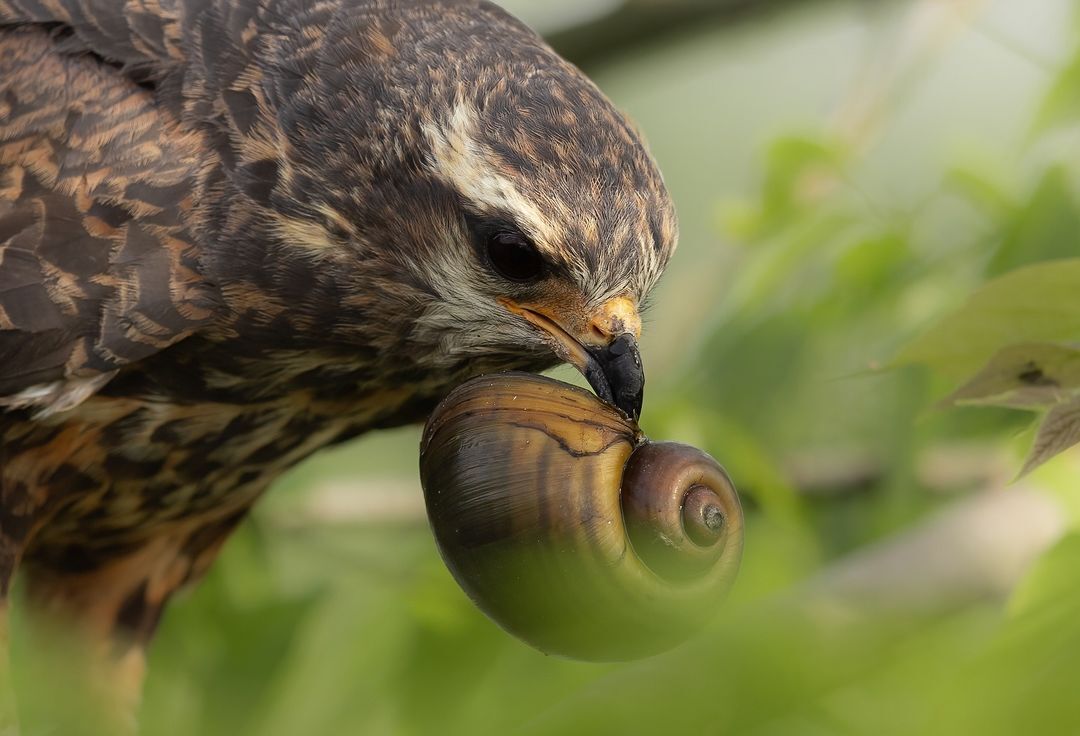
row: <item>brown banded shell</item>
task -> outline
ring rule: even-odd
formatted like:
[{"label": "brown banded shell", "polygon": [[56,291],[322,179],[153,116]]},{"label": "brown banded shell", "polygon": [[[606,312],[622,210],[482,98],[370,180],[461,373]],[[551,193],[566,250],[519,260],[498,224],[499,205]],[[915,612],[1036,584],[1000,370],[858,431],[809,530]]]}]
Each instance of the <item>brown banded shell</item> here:
[{"label": "brown banded shell", "polygon": [[594,660],[626,659],[651,654],[682,642],[713,615],[737,572],[742,546],[742,513],[735,490],[722,468],[708,455],[687,445],[648,442],[635,424],[585,390],[533,374],[507,373],[476,378],[455,389],[434,411],[424,431],[419,464],[429,517],[439,549],[452,574],[475,603],[503,628],[544,652]]}]

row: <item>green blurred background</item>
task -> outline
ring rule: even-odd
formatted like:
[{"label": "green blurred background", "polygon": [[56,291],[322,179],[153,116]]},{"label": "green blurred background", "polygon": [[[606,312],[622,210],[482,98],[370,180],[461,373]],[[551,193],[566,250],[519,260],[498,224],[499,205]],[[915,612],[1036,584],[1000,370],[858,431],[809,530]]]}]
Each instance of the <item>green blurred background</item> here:
[{"label": "green blurred background", "polygon": [[[1004,408],[935,406],[990,355],[911,346],[989,280],[1025,267],[1079,256],[1080,23],[1068,0],[944,0],[753,2],[629,0],[508,0],[504,5],[541,30],[586,71],[644,130],[680,210],[682,241],[648,314],[643,344],[649,387],[642,426],[654,438],[676,439],[703,447],[725,464],[742,493],[748,516],[744,566],[732,597],[703,636],[668,654],[638,663],[598,666],[545,657],[508,637],[471,605],[444,569],[425,523],[417,474],[418,427],[381,433],[321,454],[278,483],[202,585],[170,607],[153,650],[142,722],[150,736],[327,734],[995,734],[1080,732],[1080,543],[1075,536],[1080,456],[1069,452],[1013,483],[1032,441],[1034,413]],[[984,313],[966,333],[942,336],[949,349],[1017,317],[1016,343],[1041,298],[1038,278],[1003,323]],[[1075,340],[1052,318],[1036,339]]]}]

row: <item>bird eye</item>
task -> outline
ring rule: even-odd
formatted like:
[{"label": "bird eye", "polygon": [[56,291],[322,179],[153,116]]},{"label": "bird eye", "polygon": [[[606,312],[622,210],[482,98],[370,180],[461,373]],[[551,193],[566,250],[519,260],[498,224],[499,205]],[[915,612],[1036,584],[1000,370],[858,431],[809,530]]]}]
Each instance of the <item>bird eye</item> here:
[{"label": "bird eye", "polygon": [[489,237],[487,250],[490,261],[495,271],[505,278],[517,282],[526,282],[538,280],[544,273],[544,260],[535,247],[522,236],[515,233],[501,232]]}]

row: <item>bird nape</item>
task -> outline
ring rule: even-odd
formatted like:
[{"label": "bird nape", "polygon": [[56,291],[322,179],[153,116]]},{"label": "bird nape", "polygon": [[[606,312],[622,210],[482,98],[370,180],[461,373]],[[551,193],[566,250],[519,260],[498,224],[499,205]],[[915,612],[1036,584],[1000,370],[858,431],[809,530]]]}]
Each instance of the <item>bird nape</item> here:
[{"label": "bird nape", "polygon": [[676,243],[677,221],[659,173],[636,132],[596,87],[520,22],[487,1],[439,0],[387,3],[374,0],[185,0],[117,3],[110,0],[0,0],[0,617],[17,572],[32,620],[49,616],[97,645],[122,728],[129,728],[140,688],[143,651],[172,592],[203,574],[230,533],[277,475],[322,447],[380,428],[421,421],[451,388],[480,373],[575,364],[603,398],[636,417],[642,393],[638,306],[659,277]]}]

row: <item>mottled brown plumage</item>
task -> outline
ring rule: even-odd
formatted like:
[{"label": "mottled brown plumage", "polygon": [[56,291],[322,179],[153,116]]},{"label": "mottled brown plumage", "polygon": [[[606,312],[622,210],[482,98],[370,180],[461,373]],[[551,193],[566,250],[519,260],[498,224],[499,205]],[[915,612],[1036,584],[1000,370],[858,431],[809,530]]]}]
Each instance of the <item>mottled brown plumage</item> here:
[{"label": "mottled brown plumage", "polygon": [[[275,476],[320,448],[372,430],[420,420],[450,388],[473,374],[510,368],[543,369],[564,358],[582,366],[591,351],[639,327],[636,311],[675,247],[675,218],[659,174],[632,128],[588,81],[520,23],[489,3],[457,0],[0,0],[0,600],[17,568],[25,575],[31,602],[79,620],[90,632],[145,641],[171,592],[203,572],[231,530]],[[539,257],[543,270],[530,279],[508,278],[490,244],[509,232]]]}]

